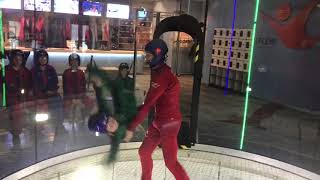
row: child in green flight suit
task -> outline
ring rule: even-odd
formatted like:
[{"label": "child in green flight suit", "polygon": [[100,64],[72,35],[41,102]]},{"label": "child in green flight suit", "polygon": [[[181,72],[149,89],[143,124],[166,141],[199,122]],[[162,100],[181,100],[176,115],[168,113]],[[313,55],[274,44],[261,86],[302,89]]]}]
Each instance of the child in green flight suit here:
[{"label": "child in green flight suit", "polygon": [[[89,119],[89,129],[97,131],[99,128],[95,128],[104,124],[106,128],[100,128],[99,131],[103,133],[108,133],[111,138],[111,146],[110,153],[108,159],[108,163],[111,163],[115,161],[119,146],[126,133],[127,127],[130,122],[136,114],[137,110],[136,103],[136,99],[134,93],[134,83],[133,79],[128,76],[129,72],[129,68],[128,64],[124,63],[120,64],[118,77],[114,80],[111,80],[107,72],[99,69],[96,65],[92,63],[88,65],[87,70],[86,76],[89,78],[89,82],[93,83],[93,86],[95,90],[98,107],[98,112]],[[110,104],[107,103],[106,97],[109,92],[111,92],[114,108],[114,112],[111,112]],[[96,114],[105,114],[101,116]],[[103,121],[107,123],[98,123]],[[108,119],[112,121],[108,122]]]}]

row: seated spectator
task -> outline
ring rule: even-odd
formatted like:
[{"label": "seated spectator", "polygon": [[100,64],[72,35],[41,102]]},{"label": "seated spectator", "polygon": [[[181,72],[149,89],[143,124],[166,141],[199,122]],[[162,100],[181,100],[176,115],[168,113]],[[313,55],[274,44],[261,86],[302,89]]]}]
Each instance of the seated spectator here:
[{"label": "seated spectator", "polygon": [[[23,125],[27,115],[23,107],[23,103],[27,101],[31,100],[32,94],[32,78],[31,73],[25,66],[28,57],[31,52],[24,52],[20,50],[16,49],[10,51],[8,55],[9,60],[9,64],[5,68],[5,79],[4,77],[6,88],[6,93],[7,105],[9,109],[10,131],[13,137],[12,139],[14,145],[20,145],[20,138],[19,136],[22,132]],[[1,86],[3,84],[1,81]]]},{"label": "seated spectator", "polygon": [[46,50],[40,50],[35,52],[34,65],[32,69],[33,89],[34,97],[37,99],[36,104],[37,105],[36,109],[36,113],[48,113],[50,120],[55,119],[54,123],[58,123],[54,125],[62,125],[63,119],[62,104],[62,100],[58,92],[59,87],[58,84],[58,77],[56,71],[54,67],[48,64],[49,62],[49,56]]},{"label": "seated spectator", "polygon": [[63,85],[64,107],[64,113],[65,117],[73,122],[77,119],[79,120],[81,117],[82,121],[84,117],[84,104],[83,100],[85,99],[86,87],[86,81],[84,72],[82,70],[78,70],[81,62],[80,57],[78,54],[74,53],[69,56],[69,65],[70,67],[64,71],[63,76]]}]

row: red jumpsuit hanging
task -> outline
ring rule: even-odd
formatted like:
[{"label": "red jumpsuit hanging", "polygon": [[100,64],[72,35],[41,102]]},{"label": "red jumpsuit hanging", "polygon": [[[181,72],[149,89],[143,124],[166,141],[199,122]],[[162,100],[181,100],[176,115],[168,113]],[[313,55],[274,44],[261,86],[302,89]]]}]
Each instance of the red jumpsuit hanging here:
[{"label": "red jumpsuit hanging", "polygon": [[162,67],[152,70],[151,79],[151,86],[144,104],[140,108],[138,113],[132,123],[128,126],[128,130],[133,131],[144,119],[151,108],[155,105],[156,113],[152,124],[149,128],[146,136],[139,150],[139,152],[142,168],[142,180],[151,180],[153,164],[152,157],[152,153],[159,144],[161,145],[166,166],[170,170],[177,180],[188,180],[189,178],[186,172],[177,160],[177,153],[178,149],[177,138],[181,123],[181,116],[179,102],[180,86],[177,77],[171,72],[171,68],[164,64]]}]

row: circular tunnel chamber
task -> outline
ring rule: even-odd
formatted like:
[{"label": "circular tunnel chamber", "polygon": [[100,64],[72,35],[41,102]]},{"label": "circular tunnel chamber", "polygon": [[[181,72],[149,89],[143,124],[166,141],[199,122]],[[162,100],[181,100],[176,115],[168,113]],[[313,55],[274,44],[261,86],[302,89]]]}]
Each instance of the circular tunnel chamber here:
[{"label": "circular tunnel chamber", "polygon": [[[319,179],[319,176],[305,170],[295,167],[291,165],[264,157],[252,154],[225,148],[196,144],[192,149],[179,151],[178,158],[188,173],[191,179],[196,180],[242,179],[250,179],[254,180],[259,179],[263,180],[284,179],[304,180],[311,179]],[[3,179],[7,180],[19,179],[23,180],[35,180],[46,179],[50,180],[69,179],[79,180],[90,179],[94,180],[111,179],[109,180],[128,179],[137,180],[141,178],[141,169],[139,159],[137,155],[139,146],[142,144],[138,142],[136,143],[126,143],[121,145],[118,161],[109,165],[105,164],[108,153],[109,146],[101,146],[77,151],[52,158],[31,166],[9,176]],[[164,163],[161,149],[157,148],[153,155],[154,165],[153,180],[174,179],[173,175],[167,170]]]},{"label": "circular tunnel chamber", "polygon": [[[213,130],[207,129],[208,125],[201,124],[202,128],[199,130],[200,123],[198,121],[205,113],[200,114],[199,110],[201,85],[205,52],[205,30],[207,25],[200,23],[195,17],[184,14],[179,16],[174,16],[166,18],[158,23],[153,35],[154,39],[160,38],[165,32],[182,32],[187,34],[193,38],[193,44],[189,56],[193,64],[193,71],[192,76],[186,77],[180,77],[188,80],[188,87],[191,93],[189,94],[190,106],[190,113],[187,118],[190,125],[187,129],[190,133],[189,138],[183,143],[189,147],[178,151],[178,158],[192,180],[238,180],[242,179],[256,180],[293,179],[295,180],[320,179],[320,176],[314,173],[296,166],[285,163],[268,157],[273,157],[268,155],[263,156],[238,150],[233,146],[228,146],[229,140],[238,147],[238,138],[240,131],[232,131],[236,125],[228,125],[229,130],[236,133],[237,139],[228,135],[227,141],[223,142],[219,138],[214,136],[219,133],[226,135],[225,131],[212,133]],[[51,180],[70,179],[79,180],[86,179],[97,180],[104,179],[121,180],[128,179],[137,180],[141,178],[141,168],[138,154],[138,150],[145,133],[145,129],[141,128],[133,143],[121,143],[117,161],[111,164],[106,164],[110,146],[103,136],[95,135],[89,133],[85,123],[80,126],[75,126],[69,122],[68,127],[74,134],[67,132],[58,132],[64,128],[59,127],[55,124],[51,127],[30,124],[30,139],[40,131],[44,131],[49,129],[48,137],[52,139],[46,145],[40,137],[35,143],[35,149],[30,145],[24,142],[21,143],[24,149],[24,154],[17,151],[12,152],[8,161],[14,159],[25,166],[13,168],[16,172],[3,178],[6,180],[39,180],[46,179]],[[154,165],[153,170],[153,180],[174,179],[174,177],[166,167],[163,158],[161,147],[158,147],[153,154]],[[143,55],[138,53],[136,46],[134,49],[134,67],[141,61]],[[145,77],[137,81],[136,69],[137,68],[133,68],[133,75],[137,83],[146,85],[149,79]],[[139,95],[138,102],[143,102],[144,92],[136,91]],[[224,126],[223,122],[218,121],[214,126],[218,129]],[[202,131],[203,137],[210,137],[204,140],[199,138],[199,131]],[[66,136],[55,136],[55,134],[67,134],[68,139],[65,139]],[[60,147],[67,149],[63,152],[59,151]],[[43,129],[35,129],[36,133],[32,134],[34,127]],[[204,89],[205,93],[213,90],[211,89]],[[219,117],[221,110],[216,115]],[[89,62],[89,56],[85,59]],[[224,96],[220,92],[219,96]],[[202,130],[206,128],[206,133]],[[236,101],[240,102],[239,97]],[[10,165],[15,164],[11,161]],[[143,71],[142,68],[137,71]],[[227,101],[223,101],[222,105]]]}]

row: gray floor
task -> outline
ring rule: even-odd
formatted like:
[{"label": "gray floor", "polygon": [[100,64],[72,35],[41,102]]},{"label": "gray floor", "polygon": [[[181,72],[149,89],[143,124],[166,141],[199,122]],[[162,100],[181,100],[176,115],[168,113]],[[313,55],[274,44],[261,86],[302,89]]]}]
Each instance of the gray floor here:
[{"label": "gray floor", "polygon": [[[252,97],[249,104],[249,117],[244,149],[246,151],[269,157],[295,165],[320,174],[320,138],[319,133],[320,121],[320,116],[313,115],[263,101]],[[98,138],[96,135],[88,131],[85,121],[81,120],[73,123],[67,120],[61,121],[54,119],[44,124],[38,124],[35,129],[34,123],[32,115],[27,119],[21,136],[21,146],[14,146],[12,143],[12,138],[8,130],[8,120],[6,111],[1,111],[0,138],[0,178],[29,165],[42,160],[64,153],[95,146],[109,144],[109,138],[101,134]],[[201,90],[199,112],[199,143],[213,145],[238,149],[240,140],[242,115],[244,104],[244,97],[240,94],[230,93],[226,96],[223,95],[223,90],[211,87],[202,86]],[[181,95],[181,110],[184,116],[184,120],[187,121],[190,114],[192,91],[192,76],[179,76],[182,88]],[[148,88],[150,79],[148,72],[146,75],[137,75],[137,96],[140,103],[144,100],[144,95]],[[136,135],[134,141],[138,141],[142,140],[146,127],[146,122]],[[37,131],[37,147],[35,144],[35,130]]]}]

